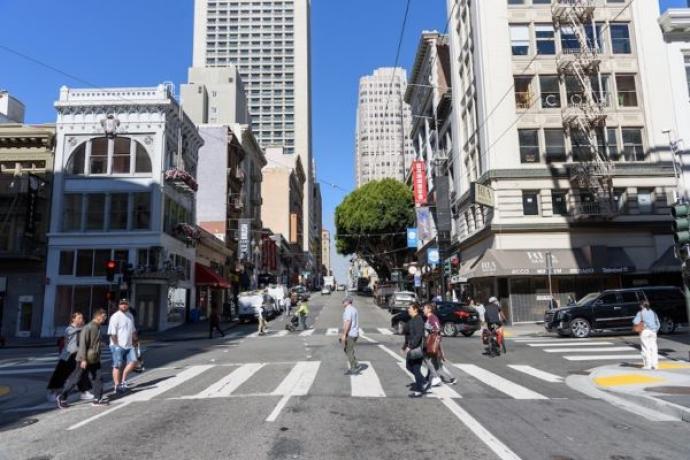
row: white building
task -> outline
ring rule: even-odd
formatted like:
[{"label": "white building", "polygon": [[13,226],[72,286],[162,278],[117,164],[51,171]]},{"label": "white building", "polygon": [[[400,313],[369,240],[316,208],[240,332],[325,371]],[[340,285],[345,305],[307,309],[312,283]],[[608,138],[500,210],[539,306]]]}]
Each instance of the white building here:
[{"label": "white building", "polygon": [[[184,321],[185,313],[193,309],[195,246],[199,233],[195,226],[194,191],[198,151],[203,142],[193,123],[184,115],[166,85],[150,88],[75,89],[61,87],[59,100],[55,104],[58,114],[56,127],[57,133],[42,336],[58,335],[68,322],[70,313],[79,309],[88,319],[96,308],[116,306],[106,299],[127,295],[136,309],[138,328],[162,330]],[[117,261],[120,273],[129,264],[133,270],[131,281],[120,283],[124,275],[117,273],[113,284],[106,280],[106,262],[110,260]]]},{"label": "white building", "polygon": [[358,188],[370,181],[386,178],[392,178],[404,181],[414,154],[411,141],[408,137],[412,119],[409,105],[403,100],[407,85],[407,78],[404,68],[379,68],[374,71],[372,75],[362,76],[359,85],[355,148],[355,168]]},{"label": "white building", "polygon": [[253,129],[262,147],[282,147],[286,155],[298,154],[308,171],[303,194],[304,222],[302,249],[310,252],[310,243],[318,239],[313,230],[314,213],[311,204],[314,175],[312,168],[311,133],[310,34],[310,0],[265,0],[261,2],[254,0],[195,0],[195,9],[193,67],[224,67],[235,64],[242,77],[248,96]]},{"label": "white building", "polygon": [[20,124],[24,123],[25,107],[21,101],[10,95],[8,91],[0,89],[0,123],[15,123]]},{"label": "white building", "polygon": [[[454,191],[452,202],[454,244],[462,264],[455,281],[469,284],[477,297],[497,295],[515,322],[541,320],[551,292],[562,303],[570,295],[579,296],[608,287],[680,282],[679,274],[673,260],[668,207],[674,200],[675,182],[667,137],[662,131],[673,125],[673,94],[668,84],[666,49],[658,23],[658,0],[567,0],[553,2],[549,0],[448,0],[453,96],[453,147]],[[553,277],[551,287],[546,274],[550,258]]]}]

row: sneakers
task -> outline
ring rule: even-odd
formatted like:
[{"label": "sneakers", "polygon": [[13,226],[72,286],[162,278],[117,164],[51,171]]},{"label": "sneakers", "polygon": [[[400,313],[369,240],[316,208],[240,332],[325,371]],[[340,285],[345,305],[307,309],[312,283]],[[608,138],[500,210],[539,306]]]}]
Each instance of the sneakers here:
[{"label": "sneakers", "polygon": [[58,395],[55,400],[56,402],[57,407],[60,409],[65,409],[69,407],[69,406],[64,398],[60,395]]},{"label": "sneakers", "polygon": [[423,393],[415,391],[409,394],[409,398],[421,398],[423,395]]},{"label": "sneakers", "polygon": [[437,387],[441,385],[442,384],[442,380],[438,377],[435,377],[431,379],[431,386],[433,387]]},{"label": "sneakers", "polygon": [[426,382],[423,388],[423,392],[425,393],[428,392],[432,385],[432,384],[431,380],[430,380]]},{"label": "sneakers", "polygon": [[95,399],[95,397],[92,393],[88,391],[85,391],[81,393],[80,400],[87,401],[91,401]]},{"label": "sneakers", "polygon": [[454,385],[457,383],[457,378],[453,378],[448,382],[447,383],[447,384]]},{"label": "sneakers", "polygon": [[103,398],[99,399],[94,399],[91,404],[91,405],[95,407],[100,407],[109,406],[109,401]]},{"label": "sneakers", "polygon": [[115,393],[119,395],[119,394],[123,394],[128,392],[129,390],[128,384],[125,382],[123,382],[115,387]]}]

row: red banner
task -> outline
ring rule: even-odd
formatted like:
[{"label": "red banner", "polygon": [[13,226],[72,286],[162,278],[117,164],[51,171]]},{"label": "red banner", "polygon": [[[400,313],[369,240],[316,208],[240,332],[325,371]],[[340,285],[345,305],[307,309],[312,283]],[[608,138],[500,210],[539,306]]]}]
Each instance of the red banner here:
[{"label": "red banner", "polygon": [[412,161],[412,168],[413,188],[415,203],[417,205],[425,205],[427,201],[428,188],[427,185],[425,165],[424,161],[418,160]]}]

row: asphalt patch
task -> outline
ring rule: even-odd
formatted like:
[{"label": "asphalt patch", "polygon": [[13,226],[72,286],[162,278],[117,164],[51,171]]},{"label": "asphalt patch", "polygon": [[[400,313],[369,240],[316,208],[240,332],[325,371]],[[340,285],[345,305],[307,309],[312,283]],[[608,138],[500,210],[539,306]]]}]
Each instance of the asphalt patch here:
[{"label": "asphalt patch", "polygon": [[[23,428],[37,423],[40,420],[36,418],[27,418],[23,419],[17,420],[16,421],[0,426],[0,432],[4,432]],[[48,457],[51,458],[53,457]]]}]

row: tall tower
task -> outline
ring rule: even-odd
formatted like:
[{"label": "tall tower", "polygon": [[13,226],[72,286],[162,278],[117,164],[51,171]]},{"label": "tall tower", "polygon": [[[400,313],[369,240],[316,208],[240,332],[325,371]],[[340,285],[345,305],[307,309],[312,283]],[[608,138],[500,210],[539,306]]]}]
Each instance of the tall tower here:
[{"label": "tall tower", "polygon": [[372,180],[387,178],[393,178],[404,181],[414,154],[411,141],[408,137],[411,125],[411,112],[408,104],[403,101],[407,85],[406,72],[401,68],[379,68],[371,75],[364,76],[360,79],[357,115],[356,152],[356,169],[357,187],[361,186]]},{"label": "tall tower", "polygon": [[314,179],[311,146],[310,21],[310,0],[264,0],[260,2],[255,0],[195,0],[193,67],[222,67],[236,65],[242,78],[247,94],[253,130],[262,147],[281,147],[285,155],[299,155],[308,171],[303,193],[304,231],[303,251],[309,251],[311,241],[316,238],[313,231],[312,191]]}]

